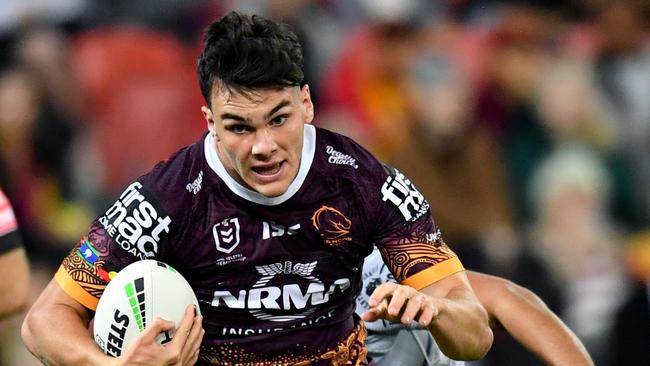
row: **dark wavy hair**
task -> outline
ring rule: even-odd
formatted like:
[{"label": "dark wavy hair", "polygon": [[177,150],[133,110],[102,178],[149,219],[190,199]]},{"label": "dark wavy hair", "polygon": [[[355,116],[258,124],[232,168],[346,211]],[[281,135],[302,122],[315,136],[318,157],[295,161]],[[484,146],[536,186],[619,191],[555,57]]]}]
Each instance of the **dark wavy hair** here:
[{"label": "dark wavy hair", "polygon": [[209,25],[205,32],[203,43],[203,50],[198,60],[197,72],[202,94],[209,106],[212,89],[216,83],[230,91],[248,92],[262,88],[278,88],[302,85],[304,77],[302,49],[297,36],[288,26],[257,15],[248,15],[235,12],[231,12]]}]

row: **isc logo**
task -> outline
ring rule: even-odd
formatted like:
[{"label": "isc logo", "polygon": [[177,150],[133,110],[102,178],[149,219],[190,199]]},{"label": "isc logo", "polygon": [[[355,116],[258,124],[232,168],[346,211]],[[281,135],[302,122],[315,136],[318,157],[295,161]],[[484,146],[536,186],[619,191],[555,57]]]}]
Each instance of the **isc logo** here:
[{"label": "isc logo", "polygon": [[273,237],[277,237],[287,235],[292,235],[296,234],[298,229],[300,229],[300,224],[296,224],[288,227],[274,222],[273,221],[269,222],[263,221],[263,240],[271,239],[269,238]]}]

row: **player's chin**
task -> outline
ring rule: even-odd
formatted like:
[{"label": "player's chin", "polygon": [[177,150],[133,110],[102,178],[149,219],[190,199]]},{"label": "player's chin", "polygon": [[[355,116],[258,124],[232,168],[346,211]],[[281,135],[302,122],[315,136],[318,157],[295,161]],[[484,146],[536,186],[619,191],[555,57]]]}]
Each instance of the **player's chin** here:
[{"label": "player's chin", "polygon": [[263,195],[267,197],[276,197],[281,195],[285,193],[288,189],[289,183],[282,180],[276,180],[278,181],[260,183],[253,185],[254,190]]}]

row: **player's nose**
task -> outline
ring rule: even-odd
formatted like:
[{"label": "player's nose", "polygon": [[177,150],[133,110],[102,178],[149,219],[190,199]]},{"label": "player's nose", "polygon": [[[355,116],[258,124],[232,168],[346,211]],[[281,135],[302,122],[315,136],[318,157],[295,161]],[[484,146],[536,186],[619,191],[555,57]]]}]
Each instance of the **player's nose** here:
[{"label": "player's nose", "polygon": [[252,154],[259,156],[268,156],[272,154],[277,148],[277,144],[272,133],[267,129],[262,129],[255,132],[255,139],[252,148]]}]

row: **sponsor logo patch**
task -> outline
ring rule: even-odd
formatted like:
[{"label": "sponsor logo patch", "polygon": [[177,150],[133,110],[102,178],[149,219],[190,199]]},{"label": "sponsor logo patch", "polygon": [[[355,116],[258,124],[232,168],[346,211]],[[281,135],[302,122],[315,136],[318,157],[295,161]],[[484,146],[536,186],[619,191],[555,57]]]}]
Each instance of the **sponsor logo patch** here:
[{"label": "sponsor logo patch", "polygon": [[352,223],[345,215],[335,208],[323,205],[316,211],[314,213],[311,219],[313,225],[324,239],[325,243],[329,245],[336,246],[348,241],[352,240],[349,235]]},{"label": "sponsor logo patch", "polygon": [[290,236],[296,234],[300,228],[300,224],[290,225],[292,226],[287,226],[270,221],[271,222],[264,221],[262,227],[263,225],[263,230],[262,239],[265,240],[269,239],[273,237],[278,237],[286,235]]},{"label": "sponsor logo patch", "polygon": [[425,235],[425,239],[428,244],[433,244],[439,241],[440,240],[442,240],[442,234],[440,229],[437,229],[435,233],[428,233]]},{"label": "sponsor logo patch", "polygon": [[328,159],[328,163],[333,164],[343,165],[347,165],[352,167],[355,169],[359,169],[357,164],[356,159],[347,154],[342,153],[334,149],[331,145],[326,146],[326,151],[329,156]]},{"label": "sponsor logo patch", "polygon": [[429,205],[425,198],[405,176],[396,169],[393,168],[391,173],[383,184],[381,188],[382,199],[384,202],[388,201],[396,206],[407,222],[412,222],[418,219],[428,211]]},{"label": "sponsor logo patch", "polygon": [[201,190],[203,177],[203,171],[200,171],[197,177],[193,182],[189,183],[186,185],[186,189],[191,193],[195,194],[195,195]]},{"label": "sponsor logo patch", "polygon": [[111,238],[117,242],[122,248],[140,259],[152,258],[157,254],[159,245],[164,235],[169,233],[172,220],[169,216],[160,214],[162,210],[156,208],[143,194],[143,186],[138,182],[134,182],[125,190],[119,198],[106,212],[99,220]]},{"label": "sponsor logo patch", "polygon": [[82,242],[77,250],[77,255],[89,265],[92,266],[99,260],[99,254],[96,249],[88,240],[89,239],[84,239],[83,244]]},{"label": "sponsor logo patch", "polygon": [[[341,278],[328,285],[312,274],[318,263],[317,261],[306,263],[294,263],[290,261],[284,261],[255,267],[260,277],[250,289],[242,289],[234,293],[227,290],[215,290],[212,306],[217,307],[223,306],[233,309],[246,309],[258,319],[277,322],[284,322],[306,318],[316,310],[316,305],[328,303],[334,293],[342,293],[350,288],[350,278]],[[302,279],[303,286],[293,282]],[[309,281],[305,287],[304,280]]]}]

